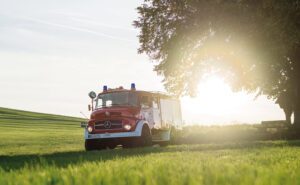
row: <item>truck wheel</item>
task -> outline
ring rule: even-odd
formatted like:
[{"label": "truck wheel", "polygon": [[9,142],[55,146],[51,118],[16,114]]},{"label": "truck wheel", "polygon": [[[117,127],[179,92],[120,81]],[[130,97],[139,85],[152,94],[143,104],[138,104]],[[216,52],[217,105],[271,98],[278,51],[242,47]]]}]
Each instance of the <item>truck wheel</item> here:
[{"label": "truck wheel", "polygon": [[99,144],[98,144],[96,149],[98,150],[102,150],[106,149],[106,145],[101,143]]},{"label": "truck wheel", "polygon": [[132,144],[126,143],[122,145],[124,149],[125,148],[128,149],[129,148],[133,148],[134,146]]},{"label": "truck wheel", "polygon": [[106,149],[106,145],[102,143],[98,143],[100,142],[97,140],[86,139],[85,142],[85,149],[86,151],[97,150],[101,150]]},{"label": "truck wheel", "polygon": [[115,149],[117,145],[118,144],[111,143],[107,145],[109,149]]},{"label": "truck wheel", "polygon": [[170,140],[169,144],[173,145],[181,143],[180,142],[180,140],[182,136],[182,131],[178,129],[177,129],[174,127],[172,127],[170,135]]},{"label": "truck wheel", "polygon": [[172,127],[170,133],[170,139],[169,144],[175,144],[176,142],[177,137],[177,133],[175,127]]},{"label": "truck wheel", "polygon": [[95,146],[95,142],[91,140],[86,139],[85,142],[85,150],[88,151],[95,150],[96,149]]},{"label": "truck wheel", "polygon": [[174,127],[173,126],[170,130],[170,136],[169,141],[164,141],[159,143],[159,144],[161,147],[165,147],[169,145],[175,144],[179,144],[178,143],[180,136],[180,132]]},{"label": "truck wheel", "polygon": [[169,145],[169,141],[162,141],[164,142],[159,142],[160,147],[165,147]]},{"label": "truck wheel", "polygon": [[152,135],[151,135],[149,127],[146,125],[144,125],[142,129],[142,134],[140,138],[139,139],[139,143],[138,145],[142,147],[149,146],[153,145],[152,144]]}]

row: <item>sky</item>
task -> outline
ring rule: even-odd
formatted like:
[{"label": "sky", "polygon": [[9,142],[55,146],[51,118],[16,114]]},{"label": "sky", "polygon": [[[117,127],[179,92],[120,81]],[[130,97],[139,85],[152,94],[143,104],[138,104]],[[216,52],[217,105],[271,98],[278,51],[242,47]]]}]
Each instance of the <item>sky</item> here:
[{"label": "sky", "polygon": [[[139,46],[137,35],[139,31],[132,26],[132,22],[138,17],[136,9],[142,2],[141,0],[124,1],[120,0],[101,1],[91,0],[84,1],[74,0],[25,0],[12,0],[8,1],[0,0],[0,107],[5,107],[40,112],[82,117],[81,112],[88,116],[87,105],[91,102],[87,94],[92,90],[98,93],[102,91],[102,86],[117,87],[122,86],[128,89],[133,81],[138,89],[156,91],[165,91],[161,82],[162,78],[153,71],[153,64],[146,55],[136,53]],[[275,120],[284,119],[283,111],[272,101],[263,96],[254,101],[254,95],[243,92],[233,93],[228,85],[224,84],[219,78],[214,76],[199,85],[197,98],[193,99],[187,97],[181,98],[183,118],[187,124],[221,124],[244,123],[258,123],[264,120]]]}]

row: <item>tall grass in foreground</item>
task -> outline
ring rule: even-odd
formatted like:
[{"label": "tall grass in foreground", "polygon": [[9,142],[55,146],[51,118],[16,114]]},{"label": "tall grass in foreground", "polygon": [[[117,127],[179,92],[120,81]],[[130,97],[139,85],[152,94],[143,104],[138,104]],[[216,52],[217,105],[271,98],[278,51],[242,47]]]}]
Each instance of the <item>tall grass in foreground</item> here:
[{"label": "tall grass in foreground", "polygon": [[[165,148],[149,148],[125,150],[120,149],[109,151],[58,153],[50,155],[39,156],[36,160],[30,161],[38,156],[20,156],[28,159],[26,165],[20,165],[15,161],[19,156],[9,158],[1,156],[1,165],[4,160],[7,161],[0,171],[0,184],[134,184],[159,184],[163,185],[168,184],[275,184],[298,184],[300,177],[299,142],[290,143],[280,142],[267,142],[265,143],[254,143],[215,145],[190,145],[172,146]],[[10,169],[6,168],[11,165]]]}]

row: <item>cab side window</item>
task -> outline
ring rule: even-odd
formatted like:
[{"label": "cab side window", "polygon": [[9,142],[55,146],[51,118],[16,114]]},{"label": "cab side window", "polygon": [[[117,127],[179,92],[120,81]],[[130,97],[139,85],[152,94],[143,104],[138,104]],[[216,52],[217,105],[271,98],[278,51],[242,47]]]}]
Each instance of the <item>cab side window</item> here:
[{"label": "cab side window", "polygon": [[154,109],[158,109],[159,108],[158,103],[158,98],[157,97],[153,97],[152,102],[152,106]]},{"label": "cab side window", "polygon": [[142,96],[141,99],[141,107],[144,108],[149,108],[150,107],[149,104],[149,97],[147,96]]}]

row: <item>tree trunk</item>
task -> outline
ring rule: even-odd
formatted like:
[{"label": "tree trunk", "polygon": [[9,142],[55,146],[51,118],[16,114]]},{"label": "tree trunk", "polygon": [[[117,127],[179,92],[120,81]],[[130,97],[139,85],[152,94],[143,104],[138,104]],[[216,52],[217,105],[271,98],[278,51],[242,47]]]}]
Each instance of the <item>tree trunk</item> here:
[{"label": "tree trunk", "polygon": [[289,125],[291,125],[291,120],[292,110],[288,109],[284,109],[286,119],[286,123]]},{"label": "tree trunk", "polygon": [[295,89],[295,93],[296,95],[294,101],[295,101],[294,112],[294,123],[295,127],[300,129],[300,87],[298,84]]},{"label": "tree trunk", "polygon": [[298,102],[297,102],[295,107],[294,114],[294,125],[297,127],[295,128],[299,128],[300,130],[300,106]]},{"label": "tree trunk", "polygon": [[298,126],[296,127],[299,127],[300,129],[300,110],[295,110],[294,113],[294,124]]}]

